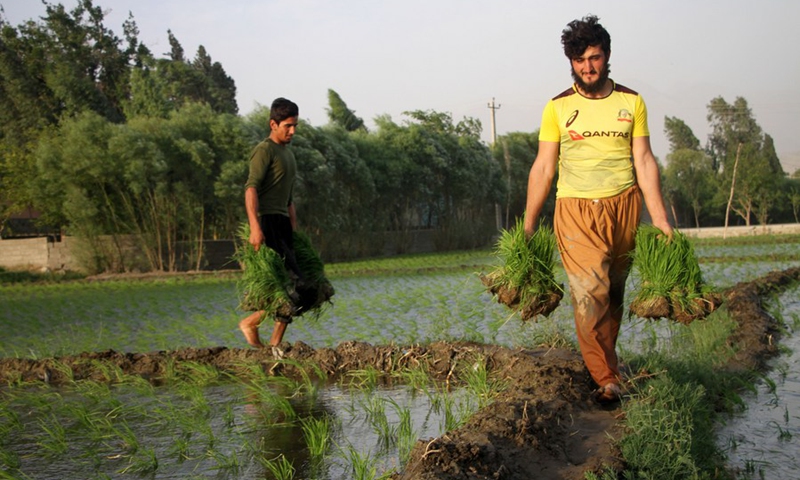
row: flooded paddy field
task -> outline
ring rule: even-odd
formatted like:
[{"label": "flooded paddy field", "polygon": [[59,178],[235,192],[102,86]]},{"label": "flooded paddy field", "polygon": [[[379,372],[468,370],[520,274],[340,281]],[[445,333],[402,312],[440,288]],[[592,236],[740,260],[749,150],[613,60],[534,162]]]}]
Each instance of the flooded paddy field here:
[{"label": "flooded paddy field", "polygon": [[787,327],[787,333],[781,340],[783,354],[770,362],[771,369],[758,384],[756,390],[743,395],[747,407],[731,418],[719,430],[719,444],[727,453],[730,465],[738,471],[740,478],[800,478],[800,458],[797,454],[800,450],[800,288],[795,287],[767,302],[767,310],[784,321]]},{"label": "flooded paddy field", "polygon": [[[287,330],[288,363],[275,363],[246,347],[236,325],[245,312],[237,311],[236,275],[132,281],[121,279],[46,285],[9,285],[0,287],[0,357],[26,359],[73,356],[84,352],[151,353],[191,349],[226,349],[229,368],[208,369],[201,361],[164,362],[158,376],[136,375],[106,367],[104,373],[51,385],[20,380],[0,388],[0,463],[23,478],[386,478],[401,472],[410,458],[423,458],[433,450],[459,449],[435,439],[469,425],[485,424],[502,417],[508,391],[522,396],[514,358],[527,358],[532,373],[540,355],[532,350],[556,337],[572,342],[572,315],[568,294],[550,318],[524,324],[486,293],[475,273],[488,270],[496,260],[487,252],[469,252],[437,263],[435,255],[387,270],[379,265],[330,265],[328,271],[336,290],[335,303],[317,318],[300,318]],[[789,465],[785,477],[796,476],[788,460],[797,445],[798,399],[790,387],[800,379],[800,366],[786,354],[778,358],[760,393],[747,399],[746,415],[763,404],[772,414],[762,435],[777,439],[773,446],[747,434],[752,426],[736,427],[733,419],[719,437],[730,444],[727,453],[742,474],[764,472],[776,464]],[[701,265],[707,282],[724,288],[800,264],[800,259],[789,259],[800,243],[785,245],[751,245],[698,248],[698,256],[715,259]],[[549,374],[579,383],[572,408],[564,405],[550,412],[540,404],[539,413],[557,423],[589,414],[590,383],[575,352],[558,359],[554,372],[529,374],[540,388]],[[672,337],[680,325],[632,318],[624,321],[620,349],[623,356],[640,351],[640,346]],[[408,363],[388,369],[379,361],[352,361],[348,368],[341,368],[346,356],[342,344],[356,348],[361,343],[384,347],[383,356]],[[790,325],[797,315],[797,289],[788,290],[770,311]],[[305,363],[306,357],[332,353],[340,364],[325,370]],[[549,478],[578,478],[577,470],[557,471],[554,466]],[[439,341],[441,346],[424,354],[413,349]],[[782,341],[787,345],[797,345],[791,329]],[[59,377],[66,374],[55,369],[41,375]],[[572,458],[572,463],[586,464],[589,458]],[[296,375],[281,375],[281,369],[290,370]]]}]

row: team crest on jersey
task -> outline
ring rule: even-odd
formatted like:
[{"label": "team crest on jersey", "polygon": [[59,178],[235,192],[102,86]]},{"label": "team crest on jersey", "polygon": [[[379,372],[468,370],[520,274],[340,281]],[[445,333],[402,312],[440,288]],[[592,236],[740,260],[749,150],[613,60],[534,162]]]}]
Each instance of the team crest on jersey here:
[{"label": "team crest on jersey", "polygon": [[632,121],[632,116],[630,112],[626,109],[622,109],[618,112],[618,116],[617,121],[631,123]]}]

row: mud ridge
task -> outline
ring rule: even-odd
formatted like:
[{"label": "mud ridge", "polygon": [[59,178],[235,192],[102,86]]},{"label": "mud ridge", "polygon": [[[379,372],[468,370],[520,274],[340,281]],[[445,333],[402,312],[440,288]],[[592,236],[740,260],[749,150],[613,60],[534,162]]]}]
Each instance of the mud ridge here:
[{"label": "mud ridge", "polygon": [[[578,352],[560,349],[518,349],[464,342],[437,342],[425,345],[395,346],[374,346],[366,343],[350,341],[336,347],[315,349],[301,342],[283,345],[285,361],[275,360],[269,350],[214,348],[192,348],[146,353],[121,353],[112,350],[38,360],[15,358],[0,358],[0,379],[3,383],[42,382],[57,385],[84,379],[113,382],[115,370],[157,381],[183,362],[206,364],[233,375],[246,375],[255,362],[272,375],[299,376],[301,365],[317,364],[332,380],[350,371],[370,367],[388,373],[408,368],[425,368],[433,379],[449,387],[461,385],[461,373],[481,361],[494,378],[503,380],[508,387],[493,403],[474,414],[464,426],[433,439],[422,439],[417,442],[406,467],[393,479],[584,479],[586,472],[599,472],[605,465],[621,471],[625,465],[613,443],[623,434],[620,409],[600,407],[591,400],[592,383]],[[725,306],[740,327],[729,341],[737,347],[737,354],[726,368],[751,371],[764,369],[766,359],[777,354],[778,324],[761,307],[761,298],[800,280],[800,267],[778,272],[773,272],[754,281],[737,284],[725,293]]]}]

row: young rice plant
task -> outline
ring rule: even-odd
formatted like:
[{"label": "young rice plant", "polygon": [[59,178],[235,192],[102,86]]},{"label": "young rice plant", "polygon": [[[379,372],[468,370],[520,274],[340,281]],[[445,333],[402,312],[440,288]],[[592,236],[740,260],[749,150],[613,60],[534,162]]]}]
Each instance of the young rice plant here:
[{"label": "young rice plant", "polygon": [[512,229],[503,231],[495,249],[495,253],[503,263],[487,275],[481,275],[481,280],[497,298],[498,301],[519,312],[523,320],[529,320],[539,314],[547,316],[557,307],[563,295],[563,287],[555,281],[554,271],[556,264],[555,252],[557,247],[555,237],[551,228],[541,224],[531,237],[527,238],[523,226],[523,222],[520,218]]},{"label": "young rice plant", "polygon": [[704,283],[698,261],[691,243],[685,235],[675,229],[671,239],[663,234],[660,229],[651,225],[641,225],[636,236],[636,247],[632,254],[632,266],[638,270],[640,277],[640,282],[630,308],[632,313],[644,318],[670,318],[681,323],[687,324],[696,319],[703,318],[716,309],[721,303],[721,296]]}]

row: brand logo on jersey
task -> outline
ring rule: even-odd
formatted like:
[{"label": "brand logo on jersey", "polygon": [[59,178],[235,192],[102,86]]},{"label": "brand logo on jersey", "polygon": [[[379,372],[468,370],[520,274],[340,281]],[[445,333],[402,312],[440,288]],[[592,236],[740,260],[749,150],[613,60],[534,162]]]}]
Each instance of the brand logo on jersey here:
[{"label": "brand logo on jersey", "polygon": [[582,133],[579,133],[573,130],[569,130],[568,133],[572,141],[576,141],[585,140],[586,138],[597,137],[627,138],[629,138],[629,132],[609,131],[586,131]]},{"label": "brand logo on jersey", "polygon": [[618,114],[617,122],[618,121],[631,123],[632,121],[632,117],[631,113],[627,110],[625,109],[621,109]]},{"label": "brand logo on jersey", "polygon": [[584,140],[584,137],[578,133],[573,130],[569,130],[568,132],[570,136],[571,140],[576,141],[580,140]]},{"label": "brand logo on jersey", "polygon": [[566,128],[569,128],[573,122],[577,119],[579,112],[578,110],[575,110],[570,116],[567,121],[565,125]]}]

